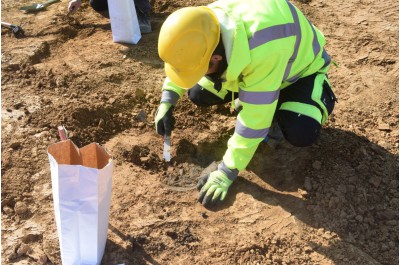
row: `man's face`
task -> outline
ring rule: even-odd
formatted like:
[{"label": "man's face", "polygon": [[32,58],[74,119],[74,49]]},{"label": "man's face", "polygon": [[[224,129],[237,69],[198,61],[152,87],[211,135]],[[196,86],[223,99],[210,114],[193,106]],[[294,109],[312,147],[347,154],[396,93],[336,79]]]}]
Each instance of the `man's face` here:
[{"label": "man's face", "polygon": [[212,56],[209,63],[209,67],[207,72],[206,75],[212,74],[217,72],[219,68],[220,62],[222,60],[222,56],[216,54]]}]

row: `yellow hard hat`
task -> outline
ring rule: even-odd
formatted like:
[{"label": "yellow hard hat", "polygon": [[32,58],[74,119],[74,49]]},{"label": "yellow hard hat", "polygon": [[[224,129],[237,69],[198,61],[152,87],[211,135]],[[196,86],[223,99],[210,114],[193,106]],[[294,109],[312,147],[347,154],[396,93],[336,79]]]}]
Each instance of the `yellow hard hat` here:
[{"label": "yellow hard hat", "polygon": [[209,62],[213,52],[218,44],[220,36],[220,27],[216,16],[210,8],[203,6],[198,7],[186,7],[172,13],[163,24],[161,28],[158,43],[158,50],[160,58],[165,62],[165,72],[172,82],[183,88],[188,89],[194,86],[206,73],[209,67]]}]

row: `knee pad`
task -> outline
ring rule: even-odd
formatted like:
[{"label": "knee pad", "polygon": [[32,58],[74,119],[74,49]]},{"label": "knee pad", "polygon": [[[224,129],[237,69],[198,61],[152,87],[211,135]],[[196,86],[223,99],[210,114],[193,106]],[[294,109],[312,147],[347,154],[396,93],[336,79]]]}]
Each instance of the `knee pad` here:
[{"label": "knee pad", "polygon": [[279,115],[277,115],[277,120],[279,125],[286,140],[294,146],[299,147],[304,147],[312,145],[316,141],[320,134],[321,129],[321,125],[314,119],[307,116],[303,115],[290,111],[283,110],[279,110]]}]

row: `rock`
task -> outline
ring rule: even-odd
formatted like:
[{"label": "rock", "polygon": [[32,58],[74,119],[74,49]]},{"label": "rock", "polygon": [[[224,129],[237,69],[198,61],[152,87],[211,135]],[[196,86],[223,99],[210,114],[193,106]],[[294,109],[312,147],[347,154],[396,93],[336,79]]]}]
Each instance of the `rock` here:
[{"label": "rock", "polygon": [[148,163],[150,161],[150,157],[140,157],[141,164],[142,163]]},{"label": "rock", "polygon": [[17,252],[18,256],[22,256],[27,254],[28,252],[32,250],[30,246],[26,244],[22,243],[18,249],[17,248]]},{"label": "rock", "polygon": [[26,254],[37,262],[37,264],[43,265],[46,264],[48,259],[47,256],[42,249],[38,248],[36,248]]},{"label": "rock", "polygon": [[137,87],[136,92],[135,94],[136,98],[141,99],[145,98],[146,93],[144,92],[145,91],[139,88],[138,89]]},{"label": "rock", "polygon": [[305,180],[304,184],[304,188],[308,191],[311,191],[312,189],[311,179],[308,177],[306,177]]},{"label": "rock", "polygon": [[322,163],[319,161],[315,161],[314,163],[313,161],[312,167],[317,170],[320,170],[322,167]]},{"label": "rock", "polygon": [[385,220],[394,220],[398,218],[398,213],[395,211],[389,209],[385,209],[387,210],[384,210],[378,214],[380,218],[384,219]]},{"label": "rock", "polygon": [[142,122],[147,122],[147,114],[142,108],[142,111],[141,109],[137,115],[136,114],[136,119],[137,119]]},{"label": "rock", "polygon": [[16,253],[11,253],[8,257],[8,261],[10,262],[16,259],[17,257],[18,259],[18,254]]},{"label": "rock", "polygon": [[11,216],[14,212],[14,210],[10,207],[6,205],[6,206],[3,207],[3,211],[6,215]]},{"label": "rock", "polygon": [[369,183],[371,184],[376,188],[378,188],[380,186],[381,180],[379,177],[373,176],[369,179]]},{"label": "rock", "polygon": [[389,124],[382,122],[381,121],[378,125],[378,130],[383,131],[391,131]]},{"label": "rock", "polygon": [[298,191],[303,198],[307,198],[308,196],[308,192],[306,190],[298,189]]},{"label": "rock", "polygon": [[333,237],[329,231],[325,232],[322,236],[324,236],[322,237],[328,240],[332,239]]},{"label": "rock", "polygon": [[28,213],[29,210],[25,203],[21,202],[17,202],[14,207],[14,211],[19,215],[22,216]]},{"label": "rock", "polygon": [[14,108],[17,109],[21,108],[24,104],[22,102],[18,102],[14,104]]},{"label": "rock", "polygon": [[339,200],[337,197],[331,197],[329,201],[328,206],[330,208],[334,208],[335,204],[336,206]]},{"label": "rock", "polygon": [[17,149],[21,146],[21,142],[15,141],[17,142],[12,142],[10,145],[11,148],[15,150],[16,149]]}]

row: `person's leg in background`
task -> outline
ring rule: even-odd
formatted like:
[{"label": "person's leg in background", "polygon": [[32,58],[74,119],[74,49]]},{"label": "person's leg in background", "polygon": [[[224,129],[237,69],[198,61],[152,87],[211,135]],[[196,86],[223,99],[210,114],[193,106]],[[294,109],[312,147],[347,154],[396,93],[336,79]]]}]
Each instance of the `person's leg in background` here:
[{"label": "person's leg in background", "polygon": [[319,137],[322,125],[334,109],[336,98],[329,84],[325,79],[325,75],[319,75],[315,74],[301,79],[292,85],[281,90],[276,113],[276,120],[286,140],[294,146],[303,147],[312,145]]},{"label": "person's leg in background", "polygon": [[109,18],[108,11],[108,4],[107,0],[90,0],[89,3],[92,8],[97,12],[106,17]]},{"label": "person's leg in background", "polygon": [[152,32],[150,15],[151,13],[151,6],[149,0],[134,0],[137,16],[141,33],[150,33]]},{"label": "person's leg in background", "polygon": [[[150,20],[151,6],[149,0],[134,0],[135,7],[138,20],[141,33],[149,33],[152,31],[151,26],[151,18]],[[106,0],[90,0],[89,4],[94,10],[103,16],[109,18],[108,7],[108,1]]]}]

